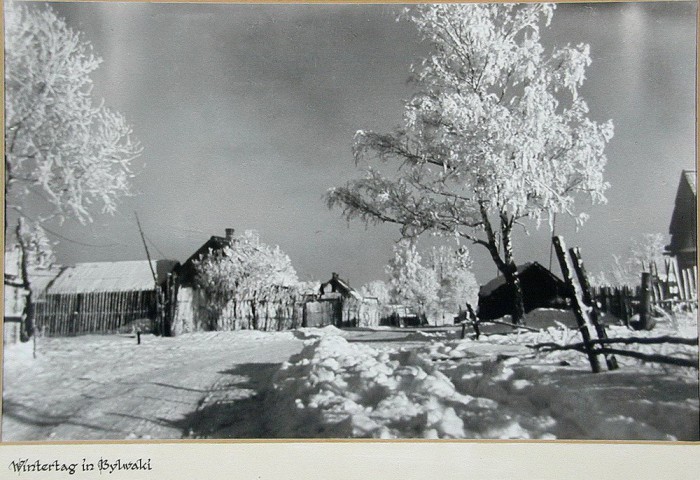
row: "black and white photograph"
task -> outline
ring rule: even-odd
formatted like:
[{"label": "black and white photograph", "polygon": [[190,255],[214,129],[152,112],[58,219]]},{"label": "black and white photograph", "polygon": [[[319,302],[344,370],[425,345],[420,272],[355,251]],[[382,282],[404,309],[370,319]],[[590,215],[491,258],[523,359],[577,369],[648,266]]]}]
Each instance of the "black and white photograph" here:
[{"label": "black and white photograph", "polygon": [[691,442],[700,440],[697,267],[696,38],[697,2],[353,4],[233,4],[4,1],[4,132],[5,226],[1,442],[287,439],[572,440]]}]

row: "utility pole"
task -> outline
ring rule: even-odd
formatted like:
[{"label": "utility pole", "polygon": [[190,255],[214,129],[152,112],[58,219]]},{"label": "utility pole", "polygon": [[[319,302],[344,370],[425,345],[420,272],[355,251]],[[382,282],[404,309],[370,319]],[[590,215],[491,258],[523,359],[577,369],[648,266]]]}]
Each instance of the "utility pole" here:
[{"label": "utility pole", "polygon": [[[161,292],[159,287],[156,273],[153,266],[144,233],[136,211],[134,213],[139,231],[145,251],[149,266],[153,279],[156,298],[156,317],[157,333],[164,334],[163,329],[163,307],[161,299],[162,292]],[[139,332],[137,334],[139,342],[140,344],[140,337]]]}]

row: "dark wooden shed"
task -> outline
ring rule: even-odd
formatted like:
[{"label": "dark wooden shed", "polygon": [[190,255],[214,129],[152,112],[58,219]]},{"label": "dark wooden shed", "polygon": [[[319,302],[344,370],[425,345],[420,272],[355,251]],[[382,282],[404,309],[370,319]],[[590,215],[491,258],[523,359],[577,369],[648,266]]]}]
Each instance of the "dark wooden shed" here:
[{"label": "dark wooden shed", "polygon": [[[524,305],[526,313],[538,308],[566,308],[566,284],[551,272],[537,262],[523,264],[518,267],[524,300]],[[478,317],[483,320],[494,320],[513,313],[514,307],[514,293],[511,286],[507,285],[504,276],[499,276],[481,287],[479,293]]]}]

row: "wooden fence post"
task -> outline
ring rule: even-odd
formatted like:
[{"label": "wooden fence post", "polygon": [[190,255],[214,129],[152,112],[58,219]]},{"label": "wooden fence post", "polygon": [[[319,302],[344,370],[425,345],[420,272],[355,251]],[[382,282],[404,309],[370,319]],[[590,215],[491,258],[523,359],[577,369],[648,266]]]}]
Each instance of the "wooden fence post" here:
[{"label": "wooden fence post", "polygon": [[573,302],[574,311],[579,329],[583,338],[584,348],[588,357],[593,373],[599,373],[601,369],[595,350],[595,346],[591,342],[591,337],[589,327],[591,323],[589,318],[583,301],[581,288],[579,288],[573,278],[568,256],[566,254],[566,247],[562,236],[554,236],[552,240],[554,245],[564,279],[568,287],[570,297]]},{"label": "wooden fence post", "polygon": [[[604,325],[600,324],[599,314],[599,310],[591,293],[591,288],[581,256],[580,248],[576,247],[568,250],[582,291],[582,300],[589,308],[588,312],[591,322],[595,329],[598,339],[607,339],[607,334]],[[608,354],[604,356],[608,370],[616,370],[618,366],[615,356]]]},{"label": "wooden fence post", "polygon": [[647,272],[643,272],[641,276],[640,314],[639,312],[640,317],[638,329],[643,330],[651,330],[653,327],[651,316],[651,274]]}]

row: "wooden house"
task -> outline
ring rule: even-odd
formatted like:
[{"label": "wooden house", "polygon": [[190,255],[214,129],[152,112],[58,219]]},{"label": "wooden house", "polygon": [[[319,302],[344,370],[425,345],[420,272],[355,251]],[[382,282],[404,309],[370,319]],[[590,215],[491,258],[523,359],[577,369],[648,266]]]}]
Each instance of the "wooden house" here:
[{"label": "wooden house", "polygon": [[337,273],[333,273],[331,279],[321,284],[316,298],[304,304],[304,310],[303,327],[320,327],[331,325],[338,327],[363,327],[379,325],[380,315],[378,300],[373,297],[365,298],[349,285],[347,281],[340,279]]},{"label": "wooden house", "polygon": [[213,308],[205,292],[197,284],[196,262],[221,249],[232,244],[235,232],[234,228],[226,228],[224,236],[212,236],[193,253],[175,272],[177,289],[173,318],[169,334],[174,335],[197,331],[219,330],[223,331],[255,328],[263,330],[279,330],[300,326],[303,305],[294,289],[286,284],[280,284],[273,289],[273,298],[237,302],[231,301],[224,309]]},{"label": "wooden house", "polygon": [[[166,326],[158,324],[158,296],[168,288],[168,280],[177,262],[170,260],[156,260],[149,262],[145,261],[90,262],[64,268],[57,277],[50,282],[41,301],[36,303],[36,326],[42,334],[50,336],[60,336],[93,333],[109,333],[137,328],[143,331],[155,331],[163,334]],[[160,318],[167,322],[167,315]]]},{"label": "wooden house", "polygon": [[[566,296],[566,284],[538,262],[524,264],[518,267],[523,295],[525,312],[527,313],[537,308],[563,308],[567,307]],[[514,293],[511,286],[507,284],[504,276],[499,276],[481,287],[479,293],[478,318],[484,320],[491,320],[500,318],[506,315],[511,315],[514,310]]]},{"label": "wooden house", "polygon": [[234,237],[235,230],[232,228],[225,228],[225,236],[212,236],[203,244],[184,262],[177,268],[178,284],[182,287],[191,287],[195,286],[196,274],[195,262],[209,255],[211,252],[220,250],[231,243]]},{"label": "wooden house", "polygon": [[697,265],[697,176],[696,171],[684,170],[681,175],[676,195],[674,208],[669,228],[669,232],[671,236],[671,241],[667,247],[667,254],[676,259],[679,270],[695,269]]}]

